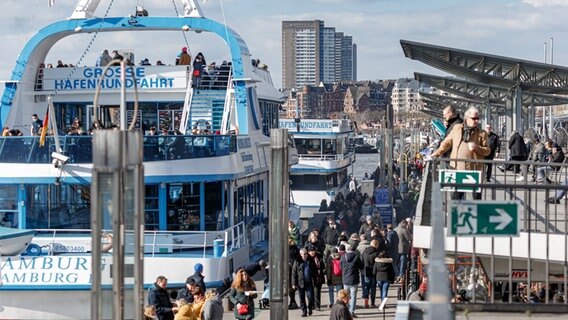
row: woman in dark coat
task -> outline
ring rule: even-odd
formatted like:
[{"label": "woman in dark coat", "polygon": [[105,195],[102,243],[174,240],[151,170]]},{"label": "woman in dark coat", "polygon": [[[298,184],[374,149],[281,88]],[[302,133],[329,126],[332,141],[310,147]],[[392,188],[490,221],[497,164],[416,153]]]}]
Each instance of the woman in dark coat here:
[{"label": "woman in dark coat", "polygon": [[[522,136],[517,132],[513,131],[512,135],[509,141],[509,148],[511,160],[516,161],[525,161],[527,157],[527,150],[526,145]],[[520,164],[513,165],[515,173],[520,173]]]},{"label": "woman in dark coat", "polygon": [[[234,312],[235,319],[252,319],[255,317],[254,308],[254,300],[257,296],[255,282],[249,276],[244,269],[237,270],[237,272],[234,280],[232,284],[231,289],[229,296],[230,301],[235,305]],[[241,304],[248,304],[248,308],[249,310],[248,314],[241,315],[238,311]]]},{"label": "woman in dark coat", "polygon": [[380,296],[381,300],[382,300],[388,297],[388,291],[391,283],[393,283],[395,279],[393,264],[393,259],[388,257],[385,251],[381,251],[375,260],[373,271],[379,287],[380,289]]}]

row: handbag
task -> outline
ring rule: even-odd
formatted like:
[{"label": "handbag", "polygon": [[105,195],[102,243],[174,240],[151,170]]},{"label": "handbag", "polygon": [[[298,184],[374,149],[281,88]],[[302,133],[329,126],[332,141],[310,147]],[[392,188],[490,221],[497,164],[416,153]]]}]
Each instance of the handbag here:
[{"label": "handbag", "polygon": [[198,69],[194,69],[193,72],[193,76],[196,77],[200,77],[200,70]]},{"label": "handbag", "polygon": [[249,307],[248,303],[243,303],[245,304],[240,304],[237,311],[239,315],[245,315],[249,314]]}]

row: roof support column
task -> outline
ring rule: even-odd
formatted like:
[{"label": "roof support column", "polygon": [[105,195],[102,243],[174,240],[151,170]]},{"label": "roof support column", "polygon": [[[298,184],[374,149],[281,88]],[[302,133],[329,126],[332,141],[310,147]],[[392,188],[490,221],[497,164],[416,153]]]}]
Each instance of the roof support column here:
[{"label": "roof support column", "polygon": [[520,133],[524,132],[524,128],[522,118],[522,90],[518,85],[514,90],[512,97],[511,95],[512,105],[512,129],[517,131]]},{"label": "roof support column", "polygon": [[536,108],[534,104],[534,100],[533,102],[532,99],[528,109],[528,122],[526,123],[527,127],[527,129],[530,128],[536,128]]},{"label": "roof support column", "polygon": [[485,125],[492,124],[492,120],[493,118],[491,112],[491,106],[489,102],[488,100],[485,106]]}]

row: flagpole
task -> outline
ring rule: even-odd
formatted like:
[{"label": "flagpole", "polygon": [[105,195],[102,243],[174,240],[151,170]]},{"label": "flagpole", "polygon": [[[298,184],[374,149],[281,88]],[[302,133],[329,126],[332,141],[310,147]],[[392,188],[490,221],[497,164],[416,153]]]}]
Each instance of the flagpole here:
[{"label": "flagpole", "polygon": [[57,127],[56,120],[53,103],[52,98],[50,95],[48,98],[48,105],[49,111],[48,111],[52,116],[51,115],[52,120],[48,123],[48,131],[50,126],[53,133],[53,134],[56,147],[56,152],[60,153],[63,152],[63,151],[60,145],[59,137]]}]

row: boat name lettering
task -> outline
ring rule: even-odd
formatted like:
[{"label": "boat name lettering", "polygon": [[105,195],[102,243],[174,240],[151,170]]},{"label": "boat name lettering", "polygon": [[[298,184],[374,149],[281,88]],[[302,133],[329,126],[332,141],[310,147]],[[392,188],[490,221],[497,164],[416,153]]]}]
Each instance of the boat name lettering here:
[{"label": "boat name lettering", "polygon": [[252,146],[250,138],[242,138],[244,139],[239,139],[237,140],[238,146],[239,149],[250,148]]},{"label": "boat name lettering", "polygon": [[252,154],[248,154],[242,153],[241,156],[243,162],[248,161],[253,161],[253,157]]},{"label": "boat name lettering", "polygon": [[[125,88],[133,88],[135,83],[137,88],[172,88],[174,85],[174,78],[136,78],[136,80],[130,79],[125,79]],[[61,90],[96,89],[98,81],[95,77],[91,79],[77,79],[57,80],[53,80],[53,87],[57,90]],[[121,81],[117,78],[106,78],[101,81],[101,87],[104,89],[117,89],[121,88]]]},{"label": "boat name lettering", "polygon": [[244,169],[246,174],[250,174],[254,172],[254,166],[252,165],[248,165],[244,167]]},{"label": "boat name lettering", "polygon": [[[98,78],[102,75],[104,68],[84,68],[83,74],[85,78]],[[126,77],[130,77],[134,74],[136,78],[141,78],[145,77],[145,68],[127,68],[125,73]],[[121,70],[119,66],[114,68],[108,68],[105,73],[105,77],[111,78],[114,77],[120,78],[121,74]]]},{"label": "boat name lettering", "polygon": [[[332,129],[332,122],[330,121],[305,121],[301,120],[299,124],[300,124],[300,128],[309,129]],[[297,123],[293,121],[280,121],[280,128],[285,129],[295,129],[297,125]]]},{"label": "boat name lettering", "polygon": [[[2,275],[1,273],[2,282],[6,285],[35,285],[64,284],[90,284],[91,280],[91,262],[90,257],[8,257],[2,264]],[[102,266],[103,271],[106,263],[103,261]]]},{"label": "boat name lettering", "polygon": [[74,284],[78,282],[79,276],[77,273],[44,272],[40,273],[36,272],[17,273],[11,274],[4,273],[2,276],[2,281],[7,284],[13,284],[11,285],[22,284]]},{"label": "boat name lettering", "polygon": [[2,265],[2,271],[11,270],[17,271],[30,270],[49,270],[53,269],[62,270],[89,270],[90,264],[86,258],[80,257],[59,257],[55,258],[51,257],[43,257],[39,258],[37,257],[29,258],[21,257],[20,259],[14,260],[9,256]]}]

